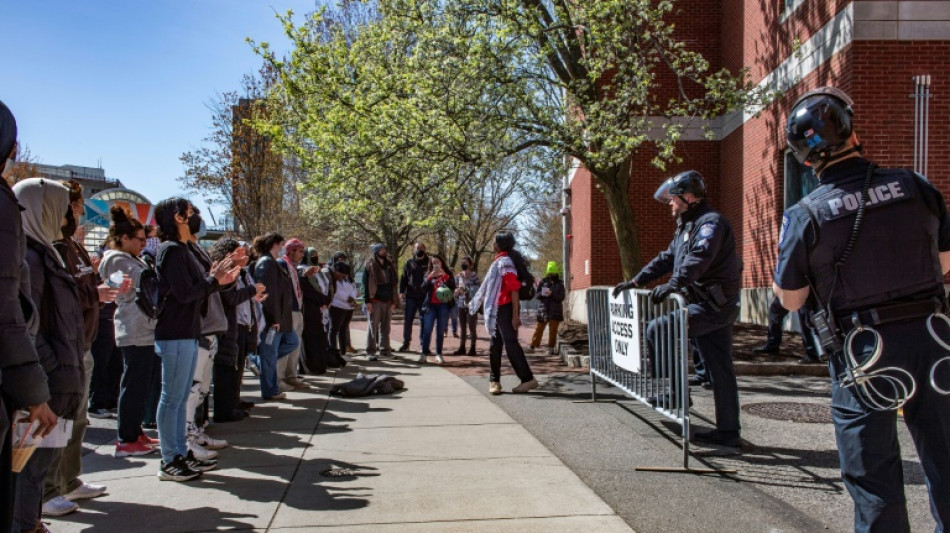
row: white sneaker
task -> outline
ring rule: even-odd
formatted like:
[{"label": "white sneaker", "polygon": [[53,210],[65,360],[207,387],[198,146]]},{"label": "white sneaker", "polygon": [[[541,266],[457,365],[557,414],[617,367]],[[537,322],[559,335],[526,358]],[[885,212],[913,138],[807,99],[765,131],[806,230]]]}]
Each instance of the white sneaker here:
[{"label": "white sneaker", "polygon": [[72,491],[64,495],[63,497],[70,501],[96,498],[106,493],[107,487],[103,485],[96,485],[87,483],[83,483]]},{"label": "white sneaker", "polygon": [[199,432],[193,435],[195,443],[209,450],[219,450],[228,447],[228,442],[223,439],[216,439],[209,436],[203,432]]},{"label": "white sneaker", "polygon": [[218,457],[218,452],[206,448],[195,442],[193,438],[189,437],[187,444],[187,449],[191,451],[196,458],[203,461],[211,460]]},{"label": "white sneaker", "polygon": [[437,363],[441,365],[442,364],[445,362],[443,357],[441,354],[437,354],[436,357]]},{"label": "white sneaker", "polygon": [[71,501],[62,496],[57,496],[42,504],[42,516],[59,517],[74,512],[79,508],[78,504]]},{"label": "white sneaker", "polygon": [[367,354],[367,360],[370,361],[376,361],[378,360],[378,356],[375,354]]}]

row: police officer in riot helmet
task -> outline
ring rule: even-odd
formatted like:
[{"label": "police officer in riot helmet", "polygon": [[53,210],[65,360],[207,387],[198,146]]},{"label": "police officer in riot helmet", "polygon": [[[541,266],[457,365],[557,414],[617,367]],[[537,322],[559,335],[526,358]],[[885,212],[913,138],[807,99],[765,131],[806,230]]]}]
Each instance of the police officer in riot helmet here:
[{"label": "police officer in riot helmet", "polygon": [[[654,302],[661,302],[674,292],[682,293],[688,302],[688,333],[707,371],[714,393],[716,417],[716,429],[693,434],[693,441],[736,447],[741,446],[737,384],[732,361],[732,327],[738,315],[741,265],[736,252],[734,233],[728,221],[719,213],[711,209],[706,200],[706,185],[700,173],[690,170],[671,177],[662,184],[654,195],[657,200],[670,206],[672,215],[678,222],[671,244],[639,272],[634,278],[615,287],[614,296],[626,289],[641,287],[670,273],[669,280],[653,289],[651,295]],[[657,333],[665,328],[672,317],[662,316],[650,322],[646,334],[655,377],[662,379],[670,376],[657,375],[656,350]],[[650,398],[651,403],[676,407],[678,384],[673,379],[671,397]]]},{"label": "police officer in riot helmet", "polygon": [[947,531],[950,524],[950,395],[950,352],[939,344],[950,342],[943,277],[950,269],[950,217],[941,193],[921,175],[902,169],[880,169],[861,155],[861,146],[852,128],[852,100],[836,88],[824,87],[803,95],[793,106],[787,122],[787,141],[796,158],[816,171],[820,186],[784,214],[779,243],[779,256],[773,287],[783,306],[793,311],[807,304],[819,343],[828,357],[832,384],[832,412],[844,482],[855,504],[855,531],[909,532],[896,423],[897,409],[901,407],[925,473],[937,532]]}]

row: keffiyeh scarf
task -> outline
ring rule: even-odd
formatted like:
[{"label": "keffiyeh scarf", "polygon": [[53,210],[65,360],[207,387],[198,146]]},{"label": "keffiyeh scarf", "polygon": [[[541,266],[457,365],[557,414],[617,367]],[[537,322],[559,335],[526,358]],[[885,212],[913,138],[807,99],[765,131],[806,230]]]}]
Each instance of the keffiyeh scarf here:
[{"label": "keffiyeh scarf", "polygon": [[513,261],[507,256],[501,256],[494,261],[490,267],[481,286],[469,303],[469,311],[473,314],[477,313],[479,308],[483,307],[485,327],[490,336],[494,337],[496,333],[496,322],[498,307],[498,300],[503,278],[506,273],[517,274]]}]

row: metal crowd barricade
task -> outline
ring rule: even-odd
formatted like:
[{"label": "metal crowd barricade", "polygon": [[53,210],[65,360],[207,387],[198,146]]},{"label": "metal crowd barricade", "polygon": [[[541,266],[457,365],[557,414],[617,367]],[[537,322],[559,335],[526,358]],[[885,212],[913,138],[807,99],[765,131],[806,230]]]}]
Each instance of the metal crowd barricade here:
[{"label": "metal crowd barricade", "polygon": [[[649,290],[635,289],[625,291],[621,296],[625,304],[632,304],[636,311],[639,342],[637,354],[640,371],[634,372],[618,366],[614,360],[614,348],[611,343],[609,296],[613,287],[593,287],[587,291],[588,326],[592,401],[596,403],[596,383],[599,378],[623,390],[626,394],[656,410],[660,414],[677,422],[682,428],[683,468],[638,467],[637,470],[703,473],[725,472],[720,470],[689,468],[689,443],[690,427],[688,373],[688,359],[691,355],[688,331],[687,303],[681,294],[673,294],[660,304],[653,304]],[[655,342],[655,360],[651,360],[648,344],[648,334]],[[657,406],[652,406],[647,400],[651,397],[657,397]]]}]

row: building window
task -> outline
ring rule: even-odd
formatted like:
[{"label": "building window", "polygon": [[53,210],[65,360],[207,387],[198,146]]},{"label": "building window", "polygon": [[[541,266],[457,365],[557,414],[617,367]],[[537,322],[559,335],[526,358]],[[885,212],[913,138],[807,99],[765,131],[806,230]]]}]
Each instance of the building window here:
[{"label": "building window", "polygon": [[812,167],[807,166],[800,164],[791,151],[787,150],[784,155],[784,208],[787,209],[794,205],[817,187],[818,181],[815,175]]}]

